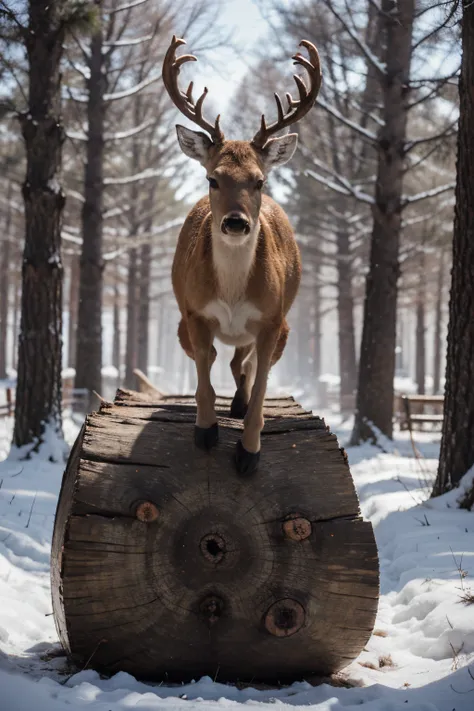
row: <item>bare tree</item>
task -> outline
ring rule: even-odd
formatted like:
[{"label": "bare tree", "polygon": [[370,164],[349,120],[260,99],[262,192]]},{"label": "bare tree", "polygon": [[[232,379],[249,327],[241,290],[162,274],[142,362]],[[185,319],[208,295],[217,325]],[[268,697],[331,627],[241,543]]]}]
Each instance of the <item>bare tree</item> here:
[{"label": "bare tree", "polygon": [[7,376],[7,332],[9,305],[10,265],[10,249],[12,214],[11,200],[12,192],[12,186],[10,181],[8,185],[6,198],[7,202],[6,209],[4,231],[4,239],[2,243],[2,251],[0,265],[0,379],[5,379]]},{"label": "bare tree", "polygon": [[[474,245],[474,164],[472,158],[474,147],[474,98],[472,88],[474,84],[474,5],[471,0],[462,0],[462,66],[459,86],[460,114],[458,140],[456,198],[453,247],[453,263],[449,315],[448,350],[446,376],[445,409],[438,474],[432,495],[439,495],[459,485],[460,480],[474,463],[474,389],[471,384],[474,360]],[[463,503],[469,509],[474,503],[474,488]]]},{"label": "bare tree", "polygon": [[61,403],[62,303],[61,219],[64,204],[64,195],[59,184],[64,133],[61,121],[61,78],[60,69],[64,39],[68,28],[86,23],[90,18],[87,6],[83,3],[37,0],[28,3],[26,22],[10,8],[9,15],[25,48],[28,64],[28,89],[27,108],[18,114],[26,151],[26,176],[23,186],[25,217],[25,238],[22,273],[21,330],[18,346],[18,376],[16,392],[15,426],[13,439],[16,446],[32,445],[35,450],[42,444],[47,427],[52,427],[57,435],[62,436]]}]

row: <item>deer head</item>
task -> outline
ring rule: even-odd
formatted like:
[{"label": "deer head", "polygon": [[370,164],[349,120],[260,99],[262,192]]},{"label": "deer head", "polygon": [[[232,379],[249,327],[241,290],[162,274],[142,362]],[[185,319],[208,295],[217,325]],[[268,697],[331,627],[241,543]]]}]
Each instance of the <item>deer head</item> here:
[{"label": "deer head", "polygon": [[308,50],[309,60],[299,53],[293,56],[294,63],[306,68],[309,78],[309,89],[301,77],[294,75],[299,95],[299,99],[293,99],[290,93],[286,93],[288,108],[284,110],[280,96],[275,92],[278,116],[276,121],[268,125],[263,114],[260,128],[251,141],[226,141],[220,126],[220,115],[211,123],[203,115],[203,104],[208,92],[207,87],[195,103],[193,96],[193,81],[185,92],[178,86],[178,75],[183,64],[198,60],[192,55],[187,54],[176,57],[176,50],[186,42],[174,36],[165,56],[162,73],[164,84],[173,102],[186,117],[203,129],[206,133],[193,131],[181,125],[176,126],[179,144],[183,152],[189,157],[199,161],[206,168],[214,231],[220,234],[226,243],[232,245],[242,244],[257,229],[261,202],[261,191],[269,171],[273,168],[286,163],[294,154],[297,144],[297,134],[293,133],[278,137],[274,135],[300,120],[314,105],[321,83],[320,61],[317,49],[310,41],[302,40],[299,44]]}]

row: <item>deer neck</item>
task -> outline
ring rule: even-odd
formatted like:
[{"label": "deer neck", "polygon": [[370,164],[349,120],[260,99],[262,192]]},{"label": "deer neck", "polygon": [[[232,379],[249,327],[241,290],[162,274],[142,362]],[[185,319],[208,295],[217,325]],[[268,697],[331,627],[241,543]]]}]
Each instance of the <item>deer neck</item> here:
[{"label": "deer neck", "polygon": [[217,297],[231,306],[244,299],[249,278],[254,264],[260,225],[258,224],[242,245],[230,245],[223,240],[221,232],[213,225],[212,230],[212,244],[213,264],[216,276],[218,292]]}]

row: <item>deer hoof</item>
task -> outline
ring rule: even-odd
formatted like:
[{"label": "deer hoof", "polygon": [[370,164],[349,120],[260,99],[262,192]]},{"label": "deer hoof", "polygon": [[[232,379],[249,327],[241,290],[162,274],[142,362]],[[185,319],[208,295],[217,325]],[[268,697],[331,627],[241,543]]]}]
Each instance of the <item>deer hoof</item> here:
[{"label": "deer hoof", "polygon": [[208,451],[218,443],[218,424],[216,423],[208,428],[202,428],[195,425],[194,433],[194,437],[195,445],[201,449]]},{"label": "deer hoof", "polygon": [[238,473],[242,476],[250,476],[257,470],[260,458],[260,452],[254,453],[248,452],[243,446],[241,440],[238,440],[236,447],[235,458],[235,462]]},{"label": "deer hoof", "polygon": [[230,409],[230,417],[237,419],[242,419],[245,417],[248,407],[248,405],[238,390],[237,390],[232,401]]}]

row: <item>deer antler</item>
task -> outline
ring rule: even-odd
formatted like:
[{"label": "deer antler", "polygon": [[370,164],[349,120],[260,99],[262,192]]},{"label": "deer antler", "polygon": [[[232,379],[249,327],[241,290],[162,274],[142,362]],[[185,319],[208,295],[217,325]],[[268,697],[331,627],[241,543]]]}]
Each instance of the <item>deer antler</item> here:
[{"label": "deer antler", "polygon": [[185,40],[177,38],[174,34],[171,43],[166,53],[163,64],[162,75],[164,84],[173,102],[180,111],[189,119],[209,133],[214,144],[222,144],[224,140],[224,135],[219,126],[220,115],[217,116],[214,125],[205,119],[202,113],[203,102],[207,95],[209,89],[205,88],[198,100],[194,102],[192,94],[193,88],[193,82],[190,83],[186,92],[184,92],[179,88],[178,81],[178,76],[182,65],[191,61],[198,61],[195,56],[187,54],[176,57],[176,50],[182,45],[186,44]]},{"label": "deer antler", "polygon": [[286,127],[300,120],[311,108],[315,103],[321,84],[321,72],[319,55],[315,45],[306,40],[302,40],[299,45],[308,48],[309,60],[299,53],[292,56],[295,65],[301,65],[307,70],[310,82],[309,91],[301,76],[293,75],[299,94],[299,100],[294,100],[290,93],[285,93],[289,108],[284,112],[281,99],[278,93],[274,94],[277,106],[278,120],[267,126],[265,116],[262,115],[260,128],[250,143],[256,147],[261,149],[272,135]]}]

